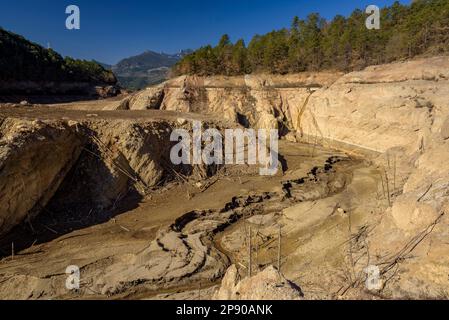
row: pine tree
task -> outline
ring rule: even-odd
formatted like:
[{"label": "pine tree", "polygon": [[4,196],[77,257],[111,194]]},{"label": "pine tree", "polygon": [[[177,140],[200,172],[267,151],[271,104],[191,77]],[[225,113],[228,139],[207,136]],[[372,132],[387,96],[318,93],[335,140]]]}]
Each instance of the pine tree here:
[{"label": "pine tree", "polygon": [[244,74],[248,72],[247,52],[244,40],[242,39],[241,39],[237,41],[233,47],[232,56],[232,70],[231,74],[234,75],[239,75]]},{"label": "pine tree", "polygon": [[293,18],[290,29],[284,29],[253,37],[246,49],[243,39],[233,44],[227,34],[223,35],[215,48],[206,46],[187,56],[175,66],[175,74],[197,74],[206,75],[217,74],[234,75],[252,72],[286,73],[312,70],[335,69],[345,71],[360,69],[370,65],[383,63],[405,58],[428,52],[438,54],[449,52],[449,0],[417,0],[408,6],[397,2],[381,10],[381,30],[368,30],[365,25],[366,15],[364,11],[356,8],[348,18],[338,15],[329,22],[316,13],[310,14],[305,21],[296,16]]}]

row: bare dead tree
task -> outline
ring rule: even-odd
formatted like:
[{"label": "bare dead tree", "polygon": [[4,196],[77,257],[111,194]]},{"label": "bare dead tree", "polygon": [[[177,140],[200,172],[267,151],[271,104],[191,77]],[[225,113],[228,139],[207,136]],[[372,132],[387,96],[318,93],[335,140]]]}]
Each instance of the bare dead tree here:
[{"label": "bare dead tree", "polygon": [[389,182],[388,174],[386,170],[384,168],[384,171],[386,182],[387,193],[388,205],[391,206],[391,198]]},{"label": "bare dead tree", "polygon": [[248,229],[248,276],[251,277],[252,275],[252,249],[251,232],[251,226],[249,226]]},{"label": "bare dead tree", "polygon": [[278,266],[278,271],[281,272],[281,244],[282,236],[281,229],[281,225],[279,225],[278,234],[278,262],[277,260]]}]

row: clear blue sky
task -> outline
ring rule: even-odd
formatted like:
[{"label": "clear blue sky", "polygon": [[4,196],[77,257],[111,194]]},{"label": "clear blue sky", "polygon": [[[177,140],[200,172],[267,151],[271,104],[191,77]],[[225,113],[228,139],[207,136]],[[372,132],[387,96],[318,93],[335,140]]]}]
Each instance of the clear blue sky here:
[{"label": "clear blue sky", "polygon": [[[165,1],[137,0],[0,0],[0,26],[6,29],[20,34],[33,41],[45,46],[50,43],[52,48],[64,55],[69,55],[76,58],[93,59],[112,64],[123,58],[150,50],[174,53],[182,49],[190,48],[194,49],[206,44],[215,44],[223,33],[228,33],[233,41],[242,37],[248,42],[254,34],[260,34],[284,27],[288,27],[294,15],[304,18],[311,12],[318,12],[328,20],[337,14],[348,15],[354,8],[364,8],[371,3],[381,7],[392,4],[393,0],[257,0],[171,0]],[[71,4],[79,5],[81,12],[81,30],[65,30],[65,7]],[[410,3],[410,0],[402,0],[401,3]]]}]

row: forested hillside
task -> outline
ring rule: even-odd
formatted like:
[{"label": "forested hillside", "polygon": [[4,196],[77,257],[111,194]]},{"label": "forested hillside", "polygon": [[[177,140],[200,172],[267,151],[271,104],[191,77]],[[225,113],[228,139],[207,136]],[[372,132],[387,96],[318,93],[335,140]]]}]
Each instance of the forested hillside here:
[{"label": "forested hillside", "polygon": [[369,65],[378,64],[409,58],[422,54],[440,54],[449,52],[449,0],[418,0],[409,5],[403,5],[398,2],[381,10],[381,28],[377,30],[368,30],[364,24],[368,16],[364,11],[357,9],[348,17],[338,16],[328,22],[318,14],[312,13],[304,20],[295,17],[290,28],[271,32],[266,35],[255,35],[247,47],[242,39],[232,44],[228,35],[223,36],[216,47],[206,46],[183,58],[173,69],[176,74],[221,75],[237,75],[255,72],[263,72],[284,74],[305,71],[316,71],[326,69],[332,69],[345,71],[361,69]]},{"label": "forested hillside", "polygon": [[46,49],[39,45],[31,42],[21,36],[0,28],[0,81],[24,81],[47,82],[51,81],[62,82],[88,82],[94,84],[115,84],[117,80],[112,72],[104,68],[97,63],[92,61],[78,60],[68,57],[64,58],[52,49]]}]

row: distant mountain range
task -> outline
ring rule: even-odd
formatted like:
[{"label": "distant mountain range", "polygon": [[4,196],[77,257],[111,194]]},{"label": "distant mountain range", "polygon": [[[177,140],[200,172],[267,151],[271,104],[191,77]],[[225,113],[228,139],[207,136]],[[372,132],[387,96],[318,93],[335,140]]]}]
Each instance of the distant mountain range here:
[{"label": "distant mountain range", "polygon": [[[36,91],[43,92],[48,90],[41,89],[42,83],[49,83],[54,82],[76,84],[84,83],[88,86],[106,86],[115,85],[118,81],[121,87],[134,90],[138,90],[164,81],[168,78],[171,68],[181,59],[193,51],[183,50],[176,54],[170,54],[147,51],[139,55],[123,59],[115,65],[111,65],[95,61],[80,60],[62,56],[53,50],[45,48],[24,38],[17,34],[5,30],[0,27],[0,92],[9,92]],[[32,83],[38,89],[26,87],[27,83]],[[40,83],[39,87],[33,83]]]},{"label": "distant mountain range", "polygon": [[124,59],[115,65],[113,66],[102,63],[100,64],[107,69],[112,70],[117,77],[121,86],[133,90],[138,90],[148,86],[158,84],[166,80],[169,75],[170,68],[186,55],[192,52],[191,50],[184,50],[176,54],[159,53],[152,51],[147,51],[139,55]]}]

